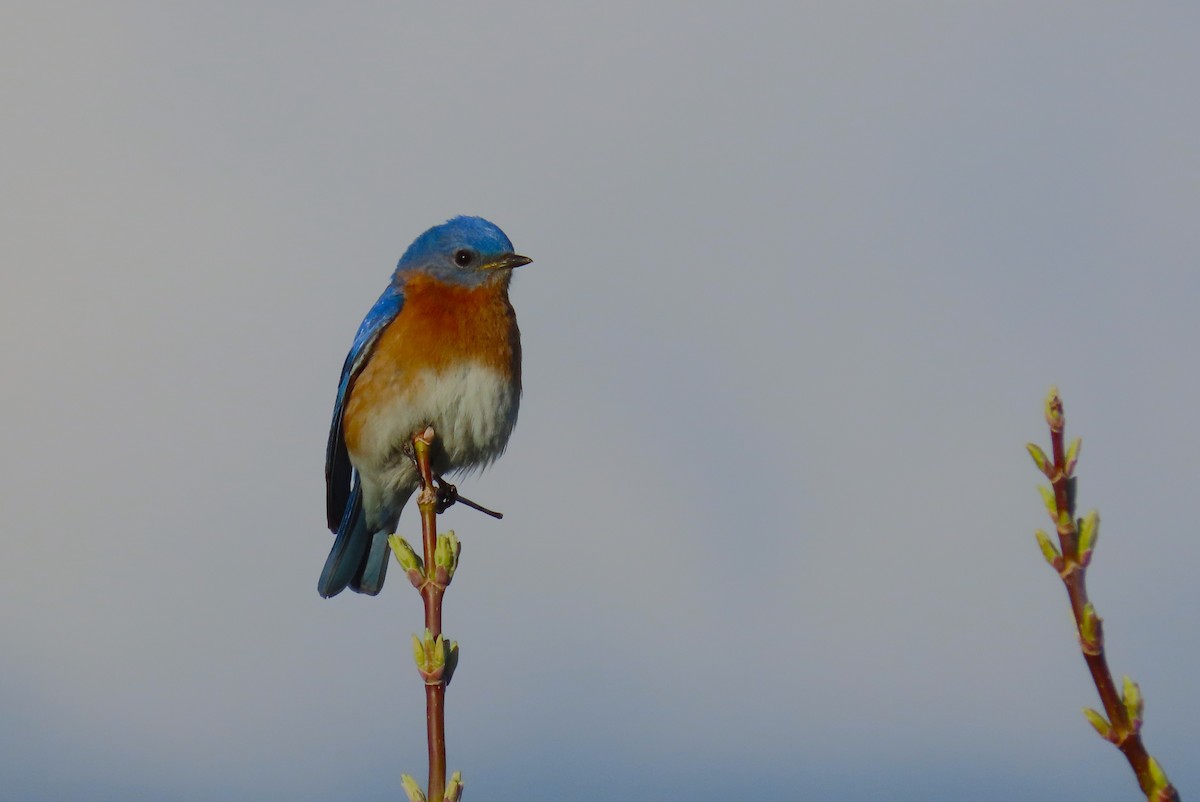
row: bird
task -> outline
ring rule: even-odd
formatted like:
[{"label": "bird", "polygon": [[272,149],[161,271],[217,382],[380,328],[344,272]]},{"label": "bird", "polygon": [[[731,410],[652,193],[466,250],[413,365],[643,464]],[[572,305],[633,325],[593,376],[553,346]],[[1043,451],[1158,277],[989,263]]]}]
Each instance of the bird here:
[{"label": "bird", "polygon": [[326,451],[327,524],[336,537],[317,584],[320,596],[330,598],[347,588],[373,597],[382,589],[389,560],[388,535],[394,532],[403,507],[420,483],[412,454],[412,436],[430,426],[436,431],[430,461],[435,474],[484,468],[503,454],[516,423],[521,395],[521,341],[515,313],[508,295],[513,270],[533,261],[514,252],[513,244],[498,226],[481,217],[459,216],[425,230],[403,253],[386,288],[361,322],[343,366],[337,390]]}]

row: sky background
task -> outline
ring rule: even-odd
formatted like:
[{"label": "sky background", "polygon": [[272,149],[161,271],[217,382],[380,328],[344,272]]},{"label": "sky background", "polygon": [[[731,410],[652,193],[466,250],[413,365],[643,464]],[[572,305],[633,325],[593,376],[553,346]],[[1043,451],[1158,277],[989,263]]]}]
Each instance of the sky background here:
[{"label": "sky background", "polygon": [[[1070,435],[1082,435],[1079,508],[1100,508],[1104,525],[1088,585],[1104,622],[1113,672],[1133,675],[1147,697],[1145,740],[1187,799],[1199,793],[1200,436],[1197,364],[1200,231],[1200,6],[1190,3],[631,3],[7,3],[0,12],[1,151],[0,238],[0,800],[396,800],[402,770],[425,778],[424,701],[407,640],[421,623],[420,601],[396,570],[381,596],[319,599],[315,584],[332,539],[324,525],[323,457],[336,380],[354,332],[407,244],[424,229],[459,213],[488,216],[536,263],[516,274],[512,295],[523,333],[526,394],[507,456],[460,489],[507,515],[500,523],[458,507],[441,518],[465,543],[444,619],[463,656],[448,698],[449,766],[465,771],[468,800],[634,799],[1130,800],[1140,798],[1130,769],[1079,714],[1098,702],[1079,653],[1061,584],[1043,562],[1031,532],[1046,523],[1025,441],[1047,442],[1041,402],[1051,383],[1063,389]],[[411,509],[399,531],[419,531]]]}]

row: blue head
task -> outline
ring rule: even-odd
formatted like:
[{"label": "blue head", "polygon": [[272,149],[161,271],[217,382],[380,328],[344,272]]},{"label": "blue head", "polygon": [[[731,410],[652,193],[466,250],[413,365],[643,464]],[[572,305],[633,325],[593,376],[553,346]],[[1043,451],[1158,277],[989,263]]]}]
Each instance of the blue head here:
[{"label": "blue head", "polygon": [[508,281],[512,269],[530,263],[531,259],[514,253],[512,243],[498,226],[480,217],[460,216],[429,229],[414,240],[399,261],[395,273],[397,278],[406,273],[415,272],[423,273],[447,282],[476,286],[490,280]]}]

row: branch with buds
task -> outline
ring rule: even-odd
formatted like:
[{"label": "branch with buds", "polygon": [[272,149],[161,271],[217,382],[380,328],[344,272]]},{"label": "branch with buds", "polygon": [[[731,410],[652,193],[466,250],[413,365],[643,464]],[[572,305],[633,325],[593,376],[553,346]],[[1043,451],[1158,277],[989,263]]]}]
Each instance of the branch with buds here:
[{"label": "branch with buds", "polygon": [[410,802],[459,802],[463,786],[460,772],[455,772],[447,784],[446,775],[445,713],[445,692],[458,661],[458,643],[444,638],[442,631],[442,598],[458,566],[461,545],[453,532],[437,534],[436,515],[447,506],[435,486],[429,453],[436,433],[430,426],[413,438],[414,455],[421,481],[417,503],[421,518],[424,560],[400,535],[393,534],[388,538],[393,553],[411,583],[421,595],[425,612],[425,628],[423,636],[412,636],[414,660],[426,689],[427,729],[429,764],[428,793],[422,791],[416,780],[409,774],[402,775],[402,784]]},{"label": "branch with buds", "polygon": [[1119,692],[1105,658],[1102,620],[1088,599],[1085,580],[1086,570],[1091,561],[1098,536],[1099,516],[1094,510],[1082,518],[1075,518],[1075,470],[1081,443],[1079,438],[1064,446],[1065,420],[1062,401],[1056,388],[1051,388],[1045,407],[1045,417],[1050,429],[1052,454],[1049,458],[1036,444],[1027,444],[1028,452],[1051,485],[1038,487],[1057,534],[1057,546],[1046,532],[1038,530],[1035,534],[1044,557],[1059,575],[1065,586],[1076,623],[1082,653],[1100,696],[1104,713],[1088,708],[1083,714],[1102,737],[1115,745],[1126,757],[1148,802],[1177,802],[1180,798],[1156,760],[1148,754],[1141,740],[1144,702],[1138,685],[1126,676]]}]

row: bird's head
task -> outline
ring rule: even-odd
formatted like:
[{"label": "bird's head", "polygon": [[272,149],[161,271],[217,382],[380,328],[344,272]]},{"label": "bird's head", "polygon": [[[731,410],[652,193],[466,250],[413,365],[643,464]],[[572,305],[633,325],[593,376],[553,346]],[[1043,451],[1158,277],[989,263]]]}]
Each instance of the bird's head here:
[{"label": "bird's head", "polygon": [[511,242],[498,226],[481,217],[459,216],[427,230],[414,241],[400,259],[395,272],[397,280],[410,273],[422,273],[447,282],[469,286],[478,286],[489,281],[507,281],[512,269],[532,262],[529,258],[515,253]]}]

